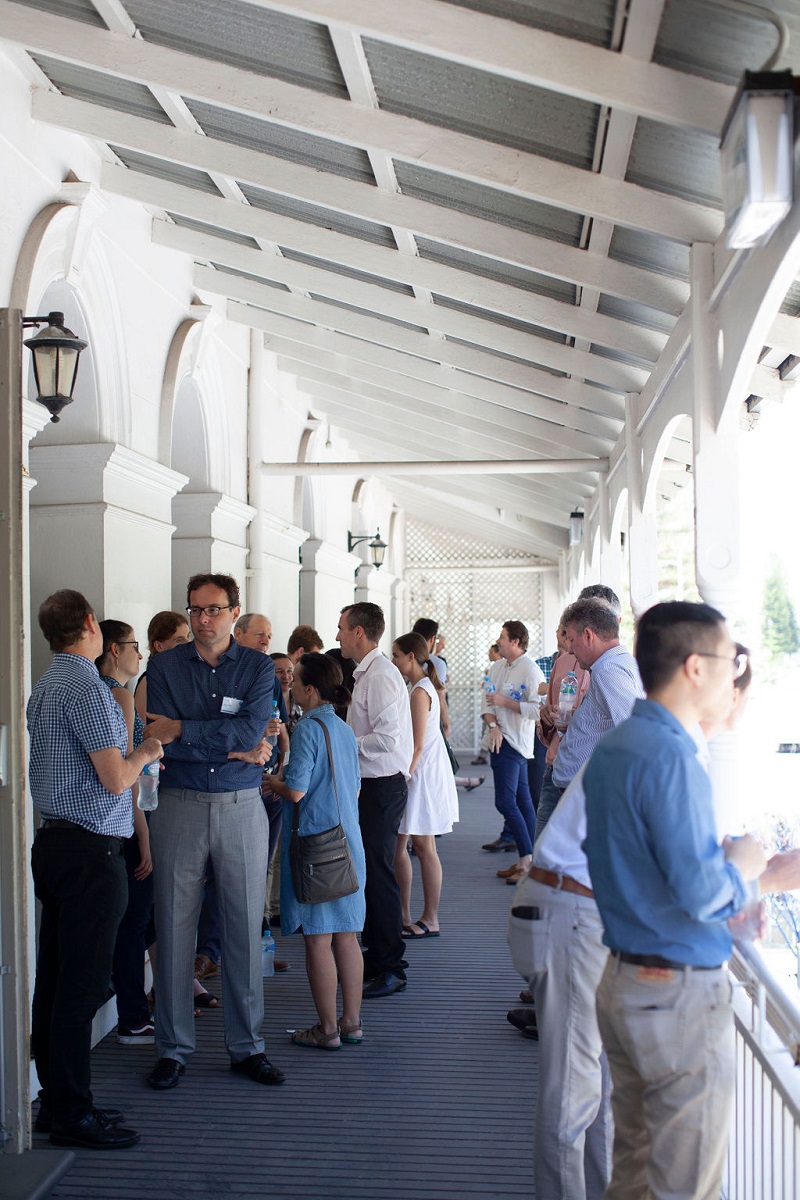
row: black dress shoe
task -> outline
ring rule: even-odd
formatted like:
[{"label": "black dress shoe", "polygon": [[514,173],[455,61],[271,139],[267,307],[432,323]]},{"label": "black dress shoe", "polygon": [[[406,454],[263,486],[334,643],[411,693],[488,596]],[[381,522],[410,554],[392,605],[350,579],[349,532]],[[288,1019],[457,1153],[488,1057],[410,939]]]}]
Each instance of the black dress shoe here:
[{"label": "black dress shoe", "polygon": [[[53,1125],[52,1112],[48,1107],[40,1102],[39,1108],[33,1125],[34,1133],[50,1133]],[[124,1119],[124,1114],[117,1108],[94,1108],[93,1111],[101,1121],[105,1121],[108,1125],[113,1126],[121,1124]]]},{"label": "black dress shoe", "polygon": [[231,1062],[231,1071],[244,1074],[254,1081],[265,1085],[279,1085],[285,1081],[285,1075],[269,1061],[264,1053],[257,1053],[237,1062]]},{"label": "black dress shoe", "polygon": [[94,1110],[78,1122],[65,1125],[54,1123],[50,1135],[50,1141],[52,1145],[96,1149],[119,1149],[131,1147],[139,1142],[141,1136],[135,1131],[111,1124],[103,1118],[98,1110]]},{"label": "black dress shoe", "polygon": [[406,989],[407,985],[406,979],[388,971],[384,971],[373,980],[365,985],[362,993],[363,999],[386,997]]},{"label": "black dress shoe", "polygon": [[482,849],[490,852],[507,851],[516,850],[516,843],[512,841],[508,841],[500,837],[493,842],[482,845]]},{"label": "black dress shoe", "polygon": [[156,1066],[147,1078],[147,1083],[153,1088],[159,1090],[166,1090],[177,1086],[185,1070],[185,1065],[169,1057],[163,1057],[157,1061]]},{"label": "black dress shoe", "polygon": [[525,1036],[535,1040],[539,1038],[535,1011],[530,1008],[516,1008],[507,1012],[507,1020]]}]

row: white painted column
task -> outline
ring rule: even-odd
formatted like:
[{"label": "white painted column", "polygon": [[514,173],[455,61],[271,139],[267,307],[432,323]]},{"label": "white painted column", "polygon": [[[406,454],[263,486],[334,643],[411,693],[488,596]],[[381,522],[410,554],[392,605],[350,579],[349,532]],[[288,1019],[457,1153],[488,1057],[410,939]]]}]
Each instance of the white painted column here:
[{"label": "white painted column", "polygon": [[633,393],[626,396],[626,460],[628,497],[630,593],[632,609],[636,618],[658,601],[657,541],[656,516],[653,500],[646,500],[642,448],[635,431],[636,414]]},{"label": "white painted column", "polygon": [[[738,480],[738,405],[728,404],[719,420],[722,403],[718,383],[718,325],[710,304],[714,280],[712,246],[697,243],[691,248],[693,419],[693,471],[695,499],[695,569],[698,589],[703,600],[719,610],[733,624],[739,613],[740,539]],[[711,744],[710,769],[719,834],[741,832],[738,757],[738,741],[734,732],[718,736]]]},{"label": "white painted column", "polygon": [[623,570],[623,557],[619,537],[613,544],[612,516],[609,499],[607,477],[601,474],[599,478],[598,496],[599,514],[599,566],[600,582],[613,589],[619,597],[622,592]]},{"label": "white painted column", "polygon": [[302,562],[300,570],[300,623],[311,624],[320,634],[327,649],[335,645],[335,634],[341,609],[355,600],[355,573],[361,562],[357,555],[342,550],[318,538],[309,538],[301,547]]},{"label": "white painted column", "polygon": [[[34,614],[42,600],[58,588],[71,587],[85,594],[101,618],[111,617],[129,622],[142,641],[152,614],[170,606],[170,573],[172,525],[170,504],[175,493],[187,483],[186,477],[116,443],[95,444],[32,446],[30,453],[31,472],[38,481],[30,500],[31,603]],[[32,676],[37,679],[49,661],[49,652],[43,639],[34,632],[32,643]]]},{"label": "white painted column", "polygon": [[309,536],[307,531],[265,511],[256,514],[250,526],[250,559],[248,595],[248,610],[263,613],[272,620],[275,648],[285,647],[289,635],[299,622],[300,560],[301,548]]},{"label": "white painted column", "polygon": [[257,513],[253,507],[223,493],[207,492],[176,495],[171,505],[175,531],[172,546],[172,607],[181,610],[186,606],[186,585],[189,578],[196,573],[215,572],[233,575],[239,585],[243,612],[248,608],[248,527]]}]

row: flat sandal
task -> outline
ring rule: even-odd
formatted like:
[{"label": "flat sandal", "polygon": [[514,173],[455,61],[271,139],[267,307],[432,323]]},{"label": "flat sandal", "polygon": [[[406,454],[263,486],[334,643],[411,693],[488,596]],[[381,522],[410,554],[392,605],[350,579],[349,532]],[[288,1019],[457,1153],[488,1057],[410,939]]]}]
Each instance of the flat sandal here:
[{"label": "flat sandal", "polygon": [[291,1035],[291,1042],[295,1045],[331,1051],[340,1049],[341,1045],[339,1029],[335,1034],[325,1035],[320,1023],[305,1030],[295,1030]]}]

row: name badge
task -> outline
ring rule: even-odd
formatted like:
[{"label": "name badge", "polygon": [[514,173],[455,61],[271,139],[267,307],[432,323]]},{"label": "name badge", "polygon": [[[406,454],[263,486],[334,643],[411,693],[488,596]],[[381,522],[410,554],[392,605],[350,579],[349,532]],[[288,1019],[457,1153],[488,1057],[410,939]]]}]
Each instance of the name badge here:
[{"label": "name badge", "polygon": [[240,710],[242,702],[240,698],[227,697],[223,697],[221,708],[221,713],[233,714],[237,714]]}]

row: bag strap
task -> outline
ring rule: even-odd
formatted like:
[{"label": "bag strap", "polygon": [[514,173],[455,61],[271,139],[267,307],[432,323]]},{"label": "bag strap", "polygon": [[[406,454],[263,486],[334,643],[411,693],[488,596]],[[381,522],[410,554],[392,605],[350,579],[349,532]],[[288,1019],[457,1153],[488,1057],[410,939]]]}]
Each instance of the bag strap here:
[{"label": "bag strap", "polygon": [[[332,777],[335,797],[337,805],[337,813],[340,825],[341,823],[341,814],[336,777],[329,732],[324,722],[310,715],[309,720],[313,721],[321,727],[325,738],[328,761]],[[299,812],[300,804],[299,803],[294,807],[292,829],[295,834],[299,831]]]}]

